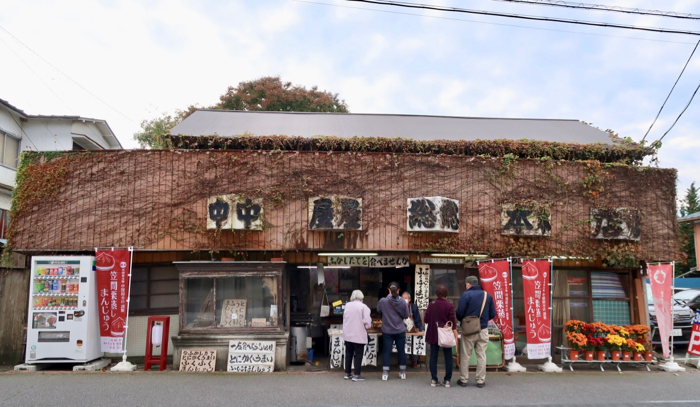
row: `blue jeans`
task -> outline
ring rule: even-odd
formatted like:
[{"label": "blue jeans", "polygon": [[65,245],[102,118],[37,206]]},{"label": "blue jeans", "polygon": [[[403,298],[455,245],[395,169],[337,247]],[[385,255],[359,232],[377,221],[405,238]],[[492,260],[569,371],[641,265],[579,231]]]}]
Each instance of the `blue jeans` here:
[{"label": "blue jeans", "polygon": [[443,348],[436,344],[430,344],[430,355],[429,364],[431,375],[431,380],[439,381],[437,375],[437,366],[439,351],[442,350],[444,354],[445,360],[445,366],[446,370],[444,378],[445,381],[450,381],[452,376],[453,366],[452,348]]},{"label": "blue jeans", "polygon": [[399,357],[399,364],[402,369],[404,369],[406,365],[406,359],[405,348],[406,336],[405,331],[397,334],[388,334],[384,333],[382,334],[383,340],[383,370],[389,370],[392,348],[394,341],[396,345]]}]

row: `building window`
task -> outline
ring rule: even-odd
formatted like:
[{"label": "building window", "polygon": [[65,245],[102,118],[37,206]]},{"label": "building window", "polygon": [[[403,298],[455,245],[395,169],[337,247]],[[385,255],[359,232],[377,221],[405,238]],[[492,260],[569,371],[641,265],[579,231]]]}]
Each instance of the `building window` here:
[{"label": "building window", "polygon": [[174,266],[168,265],[148,265],[150,266],[136,265],[132,272],[130,313],[136,315],[177,314],[179,305],[179,278],[178,271]]},{"label": "building window", "polygon": [[20,139],[10,134],[0,130],[0,150],[3,154],[0,154],[0,163],[8,167],[15,169],[17,168],[17,165],[19,154]]},{"label": "building window", "polygon": [[1,209],[0,212],[0,239],[7,239],[7,231],[9,226],[9,222],[10,218],[8,210]]}]

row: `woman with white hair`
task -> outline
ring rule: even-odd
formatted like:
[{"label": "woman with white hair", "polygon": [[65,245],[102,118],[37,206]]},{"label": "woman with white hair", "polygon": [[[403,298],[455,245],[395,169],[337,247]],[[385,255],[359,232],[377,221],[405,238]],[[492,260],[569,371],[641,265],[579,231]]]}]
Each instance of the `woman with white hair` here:
[{"label": "woman with white hair", "polygon": [[[351,295],[350,300],[345,306],[343,314],[343,335],[345,343],[345,374],[344,379],[352,379],[352,381],[362,381],[365,379],[361,375],[361,365],[364,352],[364,348],[368,341],[367,329],[371,327],[370,309],[363,303],[364,295],[360,290],[354,290]],[[351,369],[354,359],[355,375],[351,377]]]}]

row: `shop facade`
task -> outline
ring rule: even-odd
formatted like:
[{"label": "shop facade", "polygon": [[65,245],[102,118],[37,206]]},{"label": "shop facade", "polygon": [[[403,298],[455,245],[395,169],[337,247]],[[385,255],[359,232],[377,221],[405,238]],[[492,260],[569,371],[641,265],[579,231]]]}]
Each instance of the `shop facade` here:
[{"label": "shop facade", "polygon": [[[675,170],[626,165],[623,152],[600,153],[595,160],[555,159],[545,151],[540,158],[522,158],[515,149],[497,157],[469,155],[469,150],[442,147],[431,154],[402,151],[390,142],[372,152],[347,147],[300,149],[291,140],[278,144],[263,137],[259,145],[218,147],[182,150],[73,153],[47,161],[40,153],[29,157],[27,169],[41,175],[23,180],[11,242],[13,250],[29,255],[90,253],[94,247],[134,247],[129,356],[143,354],[145,334],[137,331],[146,315],[171,315],[171,340],[175,366],[183,349],[217,349],[217,370],[226,370],[228,340],[256,340],[276,343],[274,370],[284,370],[297,356],[296,349],[314,349],[317,359],[328,356],[327,328],[342,323],[342,314],[332,304],[346,302],[354,289],[362,290],[375,319],[377,303],[392,280],[400,283],[401,289],[415,295],[416,265],[430,266],[428,293],[431,300],[439,283],[448,286],[450,300],[457,302],[467,275],[478,275],[476,262],[494,258],[512,258],[515,333],[524,331],[524,308],[519,263],[523,258],[552,258],[554,262],[553,289],[553,344],[562,344],[561,328],[568,319],[623,324],[647,322],[642,280],[644,262],[678,258],[675,212]],[[305,345],[290,346],[290,334],[295,327],[304,327]],[[319,315],[326,296],[331,307],[328,317]],[[57,187],[36,193],[40,181]],[[518,348],[523,348],[525,339],[521,333]]]}]

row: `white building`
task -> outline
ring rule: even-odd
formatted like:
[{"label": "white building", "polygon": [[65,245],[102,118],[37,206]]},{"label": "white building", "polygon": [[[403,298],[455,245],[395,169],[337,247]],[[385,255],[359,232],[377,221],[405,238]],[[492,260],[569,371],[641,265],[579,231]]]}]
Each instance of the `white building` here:
[{"label": "white building", "polygon": [[22,151],[98,150],[105,149],[122,149],[121,145],[105,120],[71,116],[30,115],[12,105],[4,100],[0,99],[0,242],[4,243],[6,227],[9,221],[8,215],[11,204],[11,196],[14,189],[19,155]]}]

